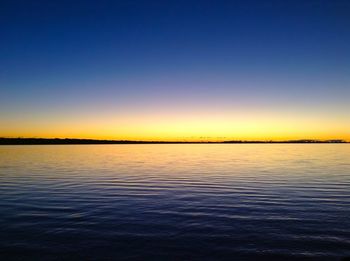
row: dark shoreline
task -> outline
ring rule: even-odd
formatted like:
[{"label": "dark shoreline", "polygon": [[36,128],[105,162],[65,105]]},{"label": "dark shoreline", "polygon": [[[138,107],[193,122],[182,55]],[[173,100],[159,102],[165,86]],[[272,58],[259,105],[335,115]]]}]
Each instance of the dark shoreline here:
[{"label": "dark shoreline", "polygon": [[330,143],[349,143],[343,140],[318,140],[306,139],[298,140],[276,141],[260,141],[238,140],[216,141],[144,141],[122,140],[105,140],[83,139],[64,139],[56,138],[52,139],[42,138],[0,138],[0,145],[59,145],[72,144],[70,145],[89,144],[293,144],[297,143],[301,144]]}]

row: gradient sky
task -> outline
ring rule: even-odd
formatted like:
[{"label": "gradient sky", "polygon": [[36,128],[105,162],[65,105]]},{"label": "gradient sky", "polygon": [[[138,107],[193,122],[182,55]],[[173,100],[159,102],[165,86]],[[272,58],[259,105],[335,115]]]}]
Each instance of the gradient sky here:
[{"label": "gradient sky", "polygon": [[56,137],[161,140],[280,139],[314,138],[319,139],[350,139],[350,1],[344,1],[171,1],[0,1],[0,136],[13,137]]}]

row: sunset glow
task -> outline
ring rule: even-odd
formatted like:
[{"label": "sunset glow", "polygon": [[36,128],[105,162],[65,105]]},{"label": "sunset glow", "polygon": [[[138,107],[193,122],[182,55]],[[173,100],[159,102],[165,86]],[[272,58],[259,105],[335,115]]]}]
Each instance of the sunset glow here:
[{"label": "sunset glow", "polygon": [[[41,137],[146,140],[237,140],[339,139],[350,140],[350,37],[348,33],[347,16],[328,7],[305,5],[266,5],[262,2],[252,6],[242,3],[234,5],[224,4],[213,7],[208,3],[202,5],[190,4],[104,4],[96,11],[93,3],[64,6],[55,4],[39,5],[34,2],[23,6],[9,6],[5,8],[7,27],[2,28],[2,39],[0,46],[2,73],[0,79],[1,92],[0,101],[0,137]],[[23,19],[16,19],[16,15],[21,15]]]}]

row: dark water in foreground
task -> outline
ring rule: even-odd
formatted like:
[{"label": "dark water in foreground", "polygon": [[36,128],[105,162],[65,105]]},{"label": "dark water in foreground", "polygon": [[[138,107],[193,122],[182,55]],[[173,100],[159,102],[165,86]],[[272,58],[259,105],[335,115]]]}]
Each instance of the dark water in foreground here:
[{"label": "dark water in foreground", "polygon": [[0,260],[60,260],[65,259],[98,260],[126,259],[147,260],[337,260],[350,255],[350,145],[346,144],[192,144],[156,145],[86,145],[0,146]]}]

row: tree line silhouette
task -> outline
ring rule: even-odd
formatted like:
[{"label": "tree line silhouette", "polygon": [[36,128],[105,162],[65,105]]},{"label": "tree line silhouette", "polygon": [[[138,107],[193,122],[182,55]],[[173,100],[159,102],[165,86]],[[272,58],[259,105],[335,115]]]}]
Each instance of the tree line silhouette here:
[{"label": "tree line silhouette", "polygon": [[250,140],[236,140],[214,141],[149,141],[127,140],[107,140],[85,139],[57,138],[0,138],[0,145],[49,145],[80,144],[207,144],[211,143],[220,144],[234,143],[239,144],[246,143],[244,144],[255,143],[264,143],[262,144],[271,143],[348,143],[344,140],[338,139],[326,140],[304,139],[294,140],[278,141],[268,140],[270,141]]}]

